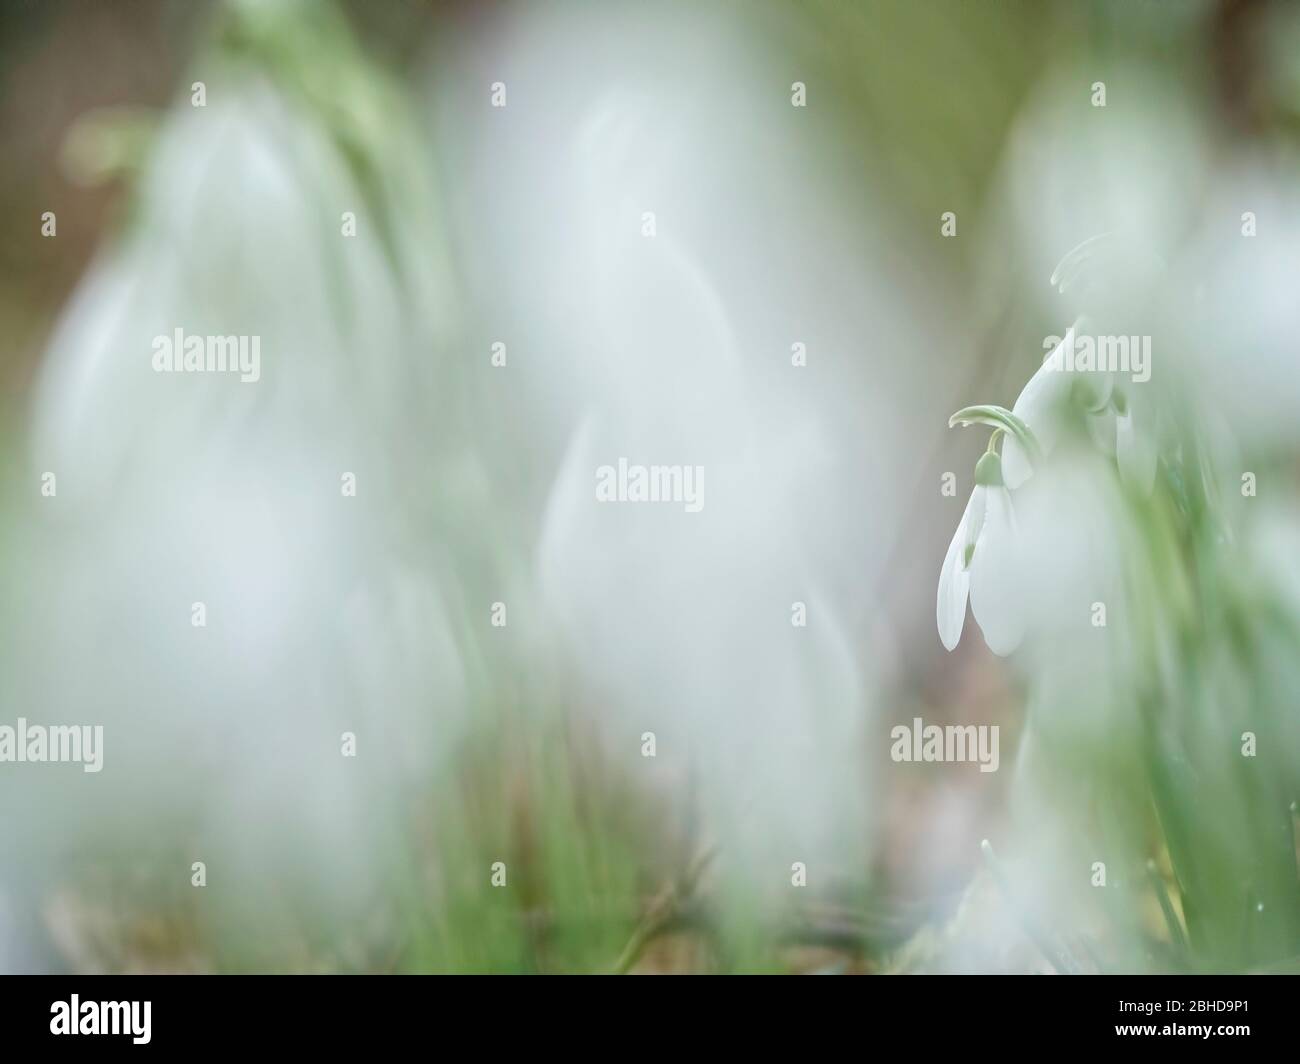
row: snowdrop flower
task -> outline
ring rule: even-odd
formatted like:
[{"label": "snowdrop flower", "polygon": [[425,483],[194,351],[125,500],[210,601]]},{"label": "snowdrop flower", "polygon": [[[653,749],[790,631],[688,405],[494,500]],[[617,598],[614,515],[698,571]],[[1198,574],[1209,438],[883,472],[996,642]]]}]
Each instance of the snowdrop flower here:
[{"label": "snowdrop flower", "polygon": [[[1062,408],[1073,399],[1086,409],[1089,435],[1104,452],[1115,457],[1121,476],[1126,484],[1148,494],[1153,488],[1157,456],[1145,402],[1135,402],[1133,394],[1118,387],[1113,372],[1074,370],[1068,354],[1074,350],[1076,333],[1084,323],[1082,318],[1071,327],[1022,390],[1011,411],[1033,432],[1044,455],[1049,454],[1058,442],[1063,426]],[[1024,445],[1013,435],[1006,436],[1002,453],[1003,475],[1007,488],[1016,489],[1030,477],[1031,467]]]},{"label": "snowdrop flower", "polygon": [[1018,533],[1011,495],[1003,477],[1002,460],[992,448],[976,463],[975,487],[945,557],[938,586],[936,614],[940,638],[949,652],[957,646],[964,624],[967,598],[989,648],[1003,657],[1015,650],[1023,638],[1024,624],[1017,591],[1019,580],[1017,569]]}]

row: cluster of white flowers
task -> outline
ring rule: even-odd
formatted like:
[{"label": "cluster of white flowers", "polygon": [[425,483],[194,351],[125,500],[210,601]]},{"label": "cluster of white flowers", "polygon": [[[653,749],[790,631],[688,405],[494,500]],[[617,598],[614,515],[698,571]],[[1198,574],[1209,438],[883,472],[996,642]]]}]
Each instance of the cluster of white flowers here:
[{"label": "cluster of white flowers", "polygon": [[1023,547],[1012,494],[1034,475],[1035,466],[1057,446],[1067,424],[1066,409],[1071,403],[1083,411],[1089,437],[1107,454],[1114,457],[1121,479],[1133,489],[1149,494],[1155,478],[1156,456],[1149,404],[1113,372],[1089,372],[1086,379],[1070,370],[1066,358],[1082,325],[1082,318],[1067,332],[1026,385],[1010,411],[996,406],[971,406],[954,414],[949,425],[987,424],[995,429],[987,451],[976,465],[974,489],[945,556],[938,585],[936,615],[940,638],[948,651],[955,648],[963,631],[967,600],[990,649],[1003,657],[1017,649],[1025,635],[1025,617],[1019,601],[1017,572]]}]

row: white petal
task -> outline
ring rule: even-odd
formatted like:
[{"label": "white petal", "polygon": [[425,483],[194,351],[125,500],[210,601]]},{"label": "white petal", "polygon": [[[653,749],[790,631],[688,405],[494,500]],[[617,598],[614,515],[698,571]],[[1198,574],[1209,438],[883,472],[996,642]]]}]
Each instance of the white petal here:
[{"label": "white petal", "polygon": [[1021,641],[1024,633],[1023,596],[1020,589],[1021,576],[1017,529],[1009,492],[1004,488],[993,488],[988,491],[986,517],[971,566],[969,588],[971,607],[989,648],[995,653],[1004,656],[1014,651]]},{"label": "white petal", "polygon": [[1152,491],[1156,468],[1156,453],[1153,439],[1143,426],[1134,424],[1135,409],[1131,400],[1127,412],[1116,416],[1116,455],[1121,476],[1127,485],[1148,494]]},{"label": "white petal", "polygon": [[1002,466],[1004,482],[1011,487],[1018,487],[1029,478],[1032,468],[1028,457],[1024,449],[1014,437],[1008,435],[1004,437],[1002,453]]},{"label": "white petal", "polygon": [[1111,371],[1100,370],[1090,373],[1079,373],[1081,386],[1078,390],[1080,398],[1090,413],[1099,412],[1109,407],[1115,384],[1114,375]]},{"label": "white petal", "polygon": [[968,571],[972,554],[984,525],[986,506],[987,487],[983,485],[976,485],[968,502],[962,521],[961,527],[964,531],[962,552],[959,558],[959,566]]},{"label": "white petal", "polygon": [[966,527],[971,507],[969,503],[953,536],[942,566],[937,593],[936,618],[941,641],[947,650],[952,651],[959,641],[964,624],[970,579],[970,573],[961,565],[966,537]]},{"label": "white petal", "polygon": [[[1025,386],[1013,407],[1013,412],[1026,423],[1037,439],[1044,455],[1050,453],[1059,435],[1057,409],[1067,398],[1072,377],[1063,364],[1066,344],[1073,345],[1073,329],[1061,341]],[[1004,439],[1002,454],[1002,470],[1004,481],[1009,488],[1017,487],[1030,477],[1031,467],[1025,450],[1013,436],[1007,435]]]},{"label": "white petal", "polygon": [[1108,407],[1104,411],[1088,417],[1087,422],[1090,437],[1095,446],[1109,457],[1114,457],[1116,442],[1116,416],[1113,407]]}]

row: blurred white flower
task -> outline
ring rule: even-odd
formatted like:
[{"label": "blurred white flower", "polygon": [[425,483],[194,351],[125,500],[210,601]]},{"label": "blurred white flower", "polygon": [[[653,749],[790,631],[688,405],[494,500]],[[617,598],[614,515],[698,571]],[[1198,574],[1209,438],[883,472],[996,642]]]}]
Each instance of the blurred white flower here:
[{"label": "blurred white flower", "polygon": [[[1055,67],[1017,119],[1004,156],[1003,197],[1008,220],[995,229],[1005,257],[1009,239],[1012,259],[1032,275],[1050,269],[1064,247],[1074,247],[1093,268],[1060,272],[1063,288],[1099,313],[1113,300],[1126,303],[1143,289],[1135,280],[1147,275],[1149,249],[1174,247],[1199,206],[1201,181],[1212,153],[1204,129],[1187,94],[1159,70],[1121,62],[1112,75],[1124,83],[1129,107],[1098,109],[1079,121],[1061,122],[1061,114],[1080,114],[1073,106],[1080,80],[1093,81],[1080,68]],[[1102,241],[1083,240],[1104,233]],[[1115,284],[1122,274],[1131,283]]]},{"label": "blurred white flower", "polygon": [[947,650],[954,649],[963,630],[967,598],[989,648],[1003,657],[1016,649],[1024,635],[1024,623],[1018,601],[1017,548],[1019,536],[1011,495],[1003,479],[1001,459],[991,450],[977,463],[974,490],[949,547],[941,571],[937,596],[936,615],[940,637]]},{"label": "blurred white flower", "polygon": [[[56,325],[35,389],[29,448],[35,470],[58,470],[61,506],[28,535],[27,577],[13,589],[27,602],[25,647],[0,669],[28,703],[51,715],[89,714],[117,739],[92,802],[65,788],[45,805],[49,823],[96,831],[99,817],[134,815],[142,835],[154,831],[164,814],[211,821],[208,860],[252,869],[319,866],[319,891],[353,902],[369,897],[379,875],[381,839],[370,828],[397,787],[422,781],[466,721],[454,574],[421,545],[450,527],[428,516],[435,504],[416,486],[428,478],[460,502],[452,475],[462,451],[443,423],[422,430],[442,393],[464,401],[449,379],[425,304],[446,299],[445,287],[423,282],[444,260],[437,231],[424,224],[424,195],[399,194],[424,173],[400,154],[381,152],[385,180],[367,180],[322,113],[277,81],[274,68],[216,53],[208,69],[240,72],[201,109],[182,102],[159,118],[129,225],[103,249]],[[259,381],[155,373],[149,356],[154,336],[185,333],[257,337],[263,357]],[[78,661],[77,669],[47,673],[38,655],[57,652]],[[355,763],[340,753],[343,732],[359,735],[363,757]],[[400,238],[383,237],[380,207],[403,219]],[[338,223],[345,207],[364,220],[356,235],[344,237]],[[191,805],[183,807],[175,788],[195,780]],[[355,499],[343,490],[345,470],[362,486]],[[190,625],[195,601],[206,606],[203,626]]]}]

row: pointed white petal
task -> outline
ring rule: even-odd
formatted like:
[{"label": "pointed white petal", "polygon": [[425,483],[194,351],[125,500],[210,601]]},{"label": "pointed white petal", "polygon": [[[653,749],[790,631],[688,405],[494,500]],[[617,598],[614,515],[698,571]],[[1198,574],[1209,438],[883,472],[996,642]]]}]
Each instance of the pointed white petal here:
[{"label": "pointed white petal", "polygon": [[1020,589],[1021,576],[1017,528],[1009,491],[1004,488],[991,488],[988,492],[985,522],[978,541],[971,567],[969,592],[972,611],[989,647],[994,653],[1004,656],[1016,649],[1024,636],[1023,596]]},{"label": "pointed white petal", "polygon": [[[1059,434],[1057,409],[1067,398],[1073,375],[1066,370],[1064,357],[1067,346],[1072,347],[1074,334],[1072,329],[1064,337],[1025,386],[1013,407],[1013,412],[1026,423],[1037,439],[1044,455],[1050,454]],[[1032,470],[1025,450],[1015,438],[1009,435],[1004,438],[1002,454],[1002,474],[1007,487],[1015,488],[1028,479]]]},{"label": "pointed white petal", "polygon": [[1003,438],[1002,461],[1003,475],[1005,483],[1011,487],[1018,487],[1028,479],[1032,471],[1030,461],[1024,449],[1014,437],[1008,435]]},{"label": "pointed white petal", "polygon": [[985,517],[987,488],[983,485],[976,485],[968,502],[961,525],[964,531],[962,552],[959,558],[959,565],[964,570],[968,570],[979,535],[983,528]]},{"label": "pointed white petal", "polygon": [[966,529],[970,508],[969,504],[953,536],[942,566],[937,593],[936,618],[941,641],[947,650],[952,651],[959,641],[964,624],[970,579],[970,574],[961,564],[966,538]]}]

